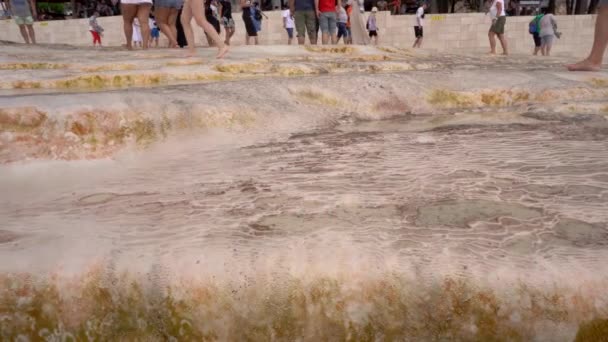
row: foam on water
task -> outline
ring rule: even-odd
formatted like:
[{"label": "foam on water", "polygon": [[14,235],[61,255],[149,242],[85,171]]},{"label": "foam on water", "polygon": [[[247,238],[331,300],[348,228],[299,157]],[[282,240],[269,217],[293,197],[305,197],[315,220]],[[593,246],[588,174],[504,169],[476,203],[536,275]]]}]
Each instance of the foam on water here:
[{"label": "foam on water", "polygon": [[[0,337],[7,340],[72,337],[77,340],[491,340],[572,340],[583,321],[579,336],[600,336],[608,313],[608,122],[603,111],[602,90],[546,75],[558,87],[548,91],[522,82],[526,74],[504,78],[508,92],[484,89],[485,76],[460,71],[450,75],[424,74],[367,75],[288,80],[224,82],[212,85],[164,86],[147,89],[70,94],[36,94],[1,98],[0,173]],[[455,89],[464,76],[482,83],[480,89],[441,90],[451,84]],[[547,101],[549,91],[571,102],[575,109]],[[237,72],[240,66],[226,65],[223,72]]]}]

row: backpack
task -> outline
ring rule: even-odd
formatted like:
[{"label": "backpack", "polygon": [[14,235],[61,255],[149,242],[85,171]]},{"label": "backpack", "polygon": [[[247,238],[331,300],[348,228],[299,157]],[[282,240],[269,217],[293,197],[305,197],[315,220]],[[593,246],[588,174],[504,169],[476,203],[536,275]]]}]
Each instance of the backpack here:
[{"label": "backpack", "polygon": [[543,16],[544,15],[537,15],[529,24],[529,33],[532,34],[539,33],[540,31],[540,21]]}]

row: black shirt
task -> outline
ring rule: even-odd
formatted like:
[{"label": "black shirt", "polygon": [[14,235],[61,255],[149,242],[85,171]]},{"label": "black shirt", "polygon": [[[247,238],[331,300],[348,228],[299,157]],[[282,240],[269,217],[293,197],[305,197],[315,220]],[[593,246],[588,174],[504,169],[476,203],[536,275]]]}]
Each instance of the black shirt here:
[{"label": "black shirt", "polygon": [[232,19],[232,14],[231,1],[229,0],[220,0],[221,10],[221,17],[223,18]]}]

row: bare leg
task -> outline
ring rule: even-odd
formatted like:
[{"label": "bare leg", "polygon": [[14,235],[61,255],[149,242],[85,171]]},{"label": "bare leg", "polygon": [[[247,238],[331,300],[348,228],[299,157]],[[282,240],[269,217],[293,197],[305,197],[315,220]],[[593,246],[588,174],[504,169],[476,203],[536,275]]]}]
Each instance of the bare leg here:
[{"label": "bare leg", "polygon": [[323,45],[327,45],[329,42],[329,33],[325,32],[322,32],[322,43]]},{"label": "bare leg", "polygon": [[148,19],[150,14],[151,6],[150,4],[139,4],[137,7],[137,16],[139,20],[140,24],[140,28],[142,36],[143,41],[142,45],[143,49],[147,49],[150,45],[150,41],[151,35],[150,30],[149,23]]},{"label": "bare leg", "polygon": [[501,44],[501,46],[503,50],[503,55],[508,55],[507,42],[505,37],[504,34],[498,34],[498,37]]},{"label": "bare leg", "polygon": [[26,25],[26,26],[29,36],[30,39],[29,39],[32,44],[36,44],[35,32],[33,26],[34,25]]},{"label": "bare leg", "polygon": [[593,46],[589,56],[584,60],[575,64],[567,65],[567,68],[571,71],[598,71],[601,69],[604,53],[608,44],[608,6],[603,6],[599,8],[596,22],[594,40]]},{"label": "bare leg", "polygon": [[488,34],[490,46],[490,54],[495,54],[496,52],[496,44],[495,33],[491,31]]},{"label": "bare leg", "polygon": [[235,28],[226,28],[225,31],[225,43],[226,45],[230,45],[230,41],[235,32]]},{"label": "bare leg", "polygon": [[176,38],[176,42],[174,46],[171,47],[176,48],[180,45],[177,43],[177,37],[178,35],[176,23],[177,23],[178,17],[179,12],[178,9],[172,8],[168,18],[168,22],[169,28],[172,33],[173,37],[175,37]]},{"label": "bare leg", "polygon": [[221,39],[221,38],[213,26],[206,19],[203,12],[203,8],[204,8],[202,0],[187,0],[184,7],[189,4],[191,14],[194,18],[197,25],[201,27],[204,31],[211,39],[218,48],[217,58],[223,58],[228,51],[228,48]]},{"label": "bare leg", "polygon": [[178,45],[177,44],[176,35],[173,34],[173,30],[171,30],[170,21],[170,17],[172,9],[170,8],[160,7],[155,9],[155,14],[158,26],[163,34],[168,38],[170,47],[174,47]]},{"label": "bare leg", "polygon": [[182,10],[181,19],[182,24],[188,47],[188,56],[192,58],[195,54],[195,47],[194,34],[191,26],[192,12],[189,2],[185,2]]},{"label": "bare leg", "polygon": [[336,33],[335,35],[334,33],[331,37],[332,44],[335,45],[336,45],[338,41]]},{"label": "bare leg", "polygon": [[254,43],[255,45],[259,45],[259,40],[258,36],[255,36],[254,39]]},{"label": "bare leg", "polygon": [[546,56],[550,56],[551,48],[552,48],[552,44],[547,44],[545,48],[545,54]]},{"label": "bare leg", "polygon": [[20,32],[26,44],[30,44],[30,42],[27,30],[26,29],[25,25],[19,25]]},{"label": "bare leg", "polygon": [[[305,43],[305,36],[298,36],[297,38],[299,46],[300,45],[304,45]],[[310,37],[309,38],[310,40]],[[311,42],[312,44],[312,41]]]},{"label": "bare leg", "polygon": [[126,40],[126,45],[127,49],[132,49],[132,41],[133,29],[132,24],[137,12],[137,5],[131,4],[121,4],[121,11],[123,19],[123,28]]},{"label": "bare leg", "polygon": [[533,55],[536,56],[538,55],[538,53],[541,49],[540,47],[536,47],[535,46]]}]

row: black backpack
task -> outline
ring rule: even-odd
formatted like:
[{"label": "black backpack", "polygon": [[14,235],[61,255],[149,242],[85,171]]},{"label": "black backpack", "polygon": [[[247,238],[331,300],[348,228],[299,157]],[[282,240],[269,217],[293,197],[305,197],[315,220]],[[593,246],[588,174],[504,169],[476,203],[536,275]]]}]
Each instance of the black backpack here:
[{"label": "black backpack", "polygon": [[263,19],[263,17],[261,11],[259,9],[255,9],[254,18],[258,21],[262,21]]}]

